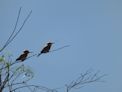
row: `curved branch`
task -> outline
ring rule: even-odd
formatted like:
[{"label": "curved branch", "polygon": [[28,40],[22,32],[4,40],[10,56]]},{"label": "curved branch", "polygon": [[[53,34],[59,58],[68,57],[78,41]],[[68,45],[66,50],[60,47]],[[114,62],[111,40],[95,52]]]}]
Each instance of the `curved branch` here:
[{"label": "curved branch", "polygon": [[25,19],[21,27],[20,28],[13,37],[9,42],[10,44],[14,39],[20,32],[24,26],[26,22],[30,16],[32,12],[32,10],[31,10]]},{"label": "curved branch", "polygon": [[[4,46],[0,49],[0,53],[1,52],[11,43],[20,32],[24,26],[30,16],[32,12],[32,9],[27,16],[22,24],[22,25],[16,33],[15,32],[17,27],[17,26],[19,19],[21,11],[21,6],[18,13],[18,16],[15,24],[15,26],[11,34],[5,44],[6,45],[2,45]],[[15,34],[14,36],[14,32]]]},{"label": "curved branch", "polygon": [[13,30],[10,36],[1,50],[0,49],[0,53],[1,51],[2,50],[7,47],[10,42],[10,41],[16,30],[19,19],[21,11],[21,7],[20,7],[17,18],[14,29]]},{"label": "curved branch", "polygon": [[47,88],[48,87],[34,85],[23,85],[25,86],[20,86],[15,88],[15,89],[12,90],[12,92],[17,90],[20,89],[29,87],[33,87],[39,89],[40,89],[46,92],[55,92],[53,91],[58,92],[56,90]]},{"label": "curved branch", "polygon": [[63,46],[54,50],[50,51],[51,52],[57,51],[70,46],[71,45],[67,45]]},{"label": "curved branch", "polygon": [[84,86],[84,85],[96,82],[102,82],[101,79],[107,75],[105,74],[101,75],[97,75],[101,72],[98,71],[94,73],[87,71],[85,73],[80,75],[80,77],[78,77],[78,78],[67,85],[66,84],[66,88],[67,92],[68,92],[72,89],[78,89]]}]

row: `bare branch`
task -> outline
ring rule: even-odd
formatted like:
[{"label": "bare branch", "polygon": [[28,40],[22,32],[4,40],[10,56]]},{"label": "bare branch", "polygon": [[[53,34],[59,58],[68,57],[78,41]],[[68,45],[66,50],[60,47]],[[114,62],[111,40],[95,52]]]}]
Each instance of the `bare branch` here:
[{"label": "bare branch", "polygon": [[25,19],[22,25],[18,31],[16,33],[10,41],[9,43],[11,43],[14,39],[20,32],[24,26],[26,22],[30,16],[32,12],[32,10],[31,10]]},{"label": "bare branch", "polygon": [[46,92],[58,92],[56,90],[47,88],[48,87],[34,85],[29,85],[27,84],[22,86],[16,87],[16,88],[12,90],[12,92],[18,90],[19,89],[31,87],[39,89]]},{"label": "bare branch", "polygon": [[66,84],[66,88],[67,92],[68,92],[72,89],[78,89],[86,85],[87,84],[88,84],[96,82],[101,82],[101,79],[106,76],[106,74],[100,75],[98,74],[101,72],[98,71],[94,73],[87,71],[83,74],[83,72],[78,78],[74,80],[70,83],[67,85]]},{"label": "bare branch", "polygon": [[[24,26],[26,22],[30,16],[32,12],[32,9],[27,16],[22,24],[22,25],[16,33],[15,32],[17,27],[17,26],[19,19],[21,11],[21,9],[20,7],[18,14],[17,20],[16,21],[15,26],[11,34],[5,44],[6,45],[2,45],[4,46],[0,49],[0,53],[1,52],[11,43],[20,32]],[[14,32],[15,34],[14,36]]]},{"label": "bare branch", "polygon": [[10,36],[3,47],[0,51],[0,52],[5,48],[6,48],[9,43],[10,43],[11,39],[15,32],[17,27],[18,22],[20,15],[21,11],[21,7],[20,7],[17,18],[14,29],[13,30]]},{"label": "bare branch", "polygon": [[51,52],[60,50],[70,46],[71,45],[67,45],[63,46],[54,50],[50,51]]}]

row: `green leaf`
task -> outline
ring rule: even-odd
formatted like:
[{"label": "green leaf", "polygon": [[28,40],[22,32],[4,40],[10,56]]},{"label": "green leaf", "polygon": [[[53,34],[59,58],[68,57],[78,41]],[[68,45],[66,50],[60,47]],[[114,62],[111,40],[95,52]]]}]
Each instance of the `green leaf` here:
[{"label": "green leaf", "polygon": [[0,62],[3,62],[4,60],[4,56],[0,56]]},{"label": "green leaf", "polygon": [[6,66],[9,70],[10,64],[10,63],[6,62]]}]

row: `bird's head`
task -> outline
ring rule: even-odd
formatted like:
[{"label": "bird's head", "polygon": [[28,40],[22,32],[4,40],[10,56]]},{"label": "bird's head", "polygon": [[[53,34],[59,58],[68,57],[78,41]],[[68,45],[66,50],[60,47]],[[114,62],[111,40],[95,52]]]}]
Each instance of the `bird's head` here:
[{"label": "bird's head", "polygon": [[51,45],[55,43],[52,42],[48,42],[47,45]]},{"label": "bird's head", "polygon": [[22,51],[27,54],[29,53],[33,53],[28,50],[24,50],[26,51]]}]

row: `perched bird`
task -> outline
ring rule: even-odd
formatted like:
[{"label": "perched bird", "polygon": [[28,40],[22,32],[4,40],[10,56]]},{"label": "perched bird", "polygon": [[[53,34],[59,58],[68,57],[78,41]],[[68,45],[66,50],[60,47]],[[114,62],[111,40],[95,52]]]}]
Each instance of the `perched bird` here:
[{"label": "perched bird", "polygon": [[38,55],[39,56],[43,53],[48,53],[49,52],[52,45],[53,44],[55,43],[48,42],[47,44],[41,51]]},{"label": "perched bird", "polygon": [[29,53],[32,53],[27,50],[26,50],[22,52],[24,53],[20,55],[16,60],[16,61],[21,60],[19,61],[24,61],[27,57]]}]

